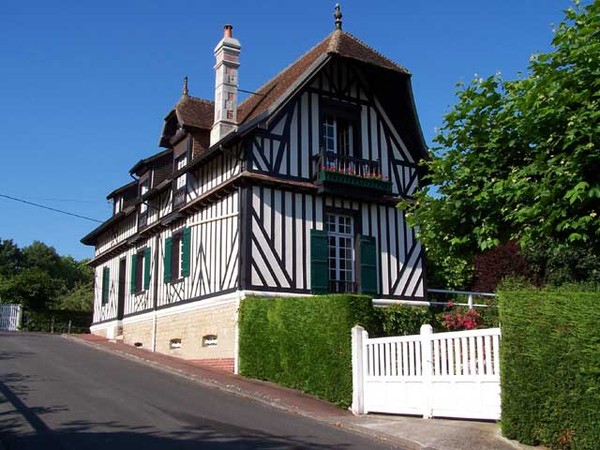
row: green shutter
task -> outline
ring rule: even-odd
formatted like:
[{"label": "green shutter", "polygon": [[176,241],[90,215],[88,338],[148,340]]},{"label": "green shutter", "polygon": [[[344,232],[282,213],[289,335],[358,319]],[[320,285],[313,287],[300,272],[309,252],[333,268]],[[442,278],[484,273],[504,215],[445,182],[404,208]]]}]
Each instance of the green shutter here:
[{"label": "green shutter", "polygon": [[360,272],[360,292],[363,294],[374,296],[378,294],[377,264],[376,259],[377,261],[376,239],[371,236],[359,236]]},{"label": "green shutter", "polygon": [[183,232],[182,247],[182,263],[181,268],[182,266],[181,272],[182,270],[181,276],[186,277],[190,275],[190,257],[191,235],[191,228],[185,228]]},{"label": "green shutter", "polygon": [[171,280],[171,268],[172,246],[172,238],[168,237],[165,242],[164,265],[164,283],[169,283]]},{"label": "green shutter", "polygon": [[130,286],[130,290],[131,294],[135,294],[137,291],[136,281],[137,267],[137,256],[135,253],[132,257],[131,264],[131,273]]},{"label": "green shutter", "polygon": [[326,231],[315,230],[311,230],[311,292],[314,294],[323,294],[329,292],[329,279],[328,256],[328,239]]},{"label": "green shutter", "polygon": [[150,284],[151,272],[150,273],[151,265],[150,263],[151,259],[151,249],[149,248],[145,248],[144,251],[144,282],[143,282],[145,290],[149,289]]},{"label": "green shutter", "polygon": [[110,280],[110,272],[108,267],[104,267],[103,269],[102,284],[102,304],[104,304],[108,303],[109,296]]}]

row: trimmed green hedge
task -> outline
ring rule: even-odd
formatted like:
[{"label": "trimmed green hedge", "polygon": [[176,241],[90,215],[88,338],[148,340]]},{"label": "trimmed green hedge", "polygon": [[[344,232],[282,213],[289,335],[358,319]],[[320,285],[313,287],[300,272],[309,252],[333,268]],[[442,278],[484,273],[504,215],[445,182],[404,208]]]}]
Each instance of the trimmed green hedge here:
[{"label": "trimmed green hedge", "polygon": [[312,394],[346,408],[351,404],[352,393],[351,342],[351,328],[358,323],[371,332],[377,330],[377,325],[371,299],[365,296],[351,295],[326,295],[303,298],[269,298],[251,297],[243,300],[240,309],[239,345],[240,373],[248,377],[271,381]]},{"label": "trimmed green hedge", "polygon": [[502,329],[501,362],[502,430],[507,437],[532,445],[541,443],[549,447],[559,449],[597,449],[600,441],[600,292],[579,292],[560,289],[548,291],[523,290],[499,292],[500,318]]},{"label": "trimmed green hedge", "polygon": [[413,306],[401,304],[397,304],[389,306],[375,309],[376,316],[380,324],[382,336],[402,336],[416,334],[420,334],[420,327],[424,324],[431,324],[434,328],[438,328],[435,315],[432,308],[421,306]]}]

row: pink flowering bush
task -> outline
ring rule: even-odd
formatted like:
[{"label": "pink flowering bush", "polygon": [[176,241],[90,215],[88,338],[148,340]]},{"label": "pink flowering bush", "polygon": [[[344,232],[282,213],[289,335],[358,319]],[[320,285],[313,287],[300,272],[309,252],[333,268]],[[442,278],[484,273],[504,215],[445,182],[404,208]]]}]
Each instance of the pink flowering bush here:
[{"label": "pink flowering bush", "polygon": [[471,330],[479,328],[483,325],[483,318],[480,312],[474,309],[469,309],[465,307],[456,307],[453,301],[449,301],[446,306],[444,312],[438,314],[438,319],[443,327],[449,331]]}]

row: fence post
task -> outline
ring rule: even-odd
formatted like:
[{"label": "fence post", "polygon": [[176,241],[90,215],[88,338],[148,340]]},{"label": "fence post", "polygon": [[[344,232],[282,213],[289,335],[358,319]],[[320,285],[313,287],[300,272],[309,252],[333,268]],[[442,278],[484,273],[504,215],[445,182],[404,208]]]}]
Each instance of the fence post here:
[{"label": "fence post", "polygon": [[71,328],[72,322],[70,319],[68,322],[68,327],[67,334],[71,334]]},{"label": "fence post", "polygon": [[55,318],[53,315],[51,318],[51,333],[54,333],[55,319]]},{"label": "fence post", "polygon": [[423,419],[429,419],[432,417],[432,400],[431,387],[433,372],[433,353],[431,336],[433,332],[432,326],[428,324],[425,324],[420,327],[421,364],[422,368],[423,385],[425,393],[425,400],[423,410]]},{"label": "fence post", "polygon": [[366,413],[364,401],[364,359],[365,357],[364,352],[366,340],[368,338],[368,334],[364,328],[356,324],[351,330],[352,342],[352,371],[353,393],[351,410],[353,414],[357,415]]},{"label": "fence post", "polygon": [[468,297],[468,307],[469,309],[473,309],[473,294],[469,294]]}]

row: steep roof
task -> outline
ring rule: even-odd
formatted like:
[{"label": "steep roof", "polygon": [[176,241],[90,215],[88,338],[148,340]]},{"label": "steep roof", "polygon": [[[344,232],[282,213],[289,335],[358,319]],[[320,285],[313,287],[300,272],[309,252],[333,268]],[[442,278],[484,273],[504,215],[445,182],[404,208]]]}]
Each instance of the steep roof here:
[{"label": "steep roof", "polygon": [[182,125],[202,129],[206,129],[210,130],[213,124],[214,116],[214,101],[194,97],[187,95],[183,95],[180,100],[175,106],[174,110],[178,121]]},{"label": "steep roof", "polygon": [[[329,55],[336,55],[368,64],[404,75],[411,75],[408,70],[384,56],[351,34],[341,30],[336,29],[301,57],[266,83],[239,105],[238,110],[238,124],[242,125],[268,111],[288,90],[293,85],[304,79],[308,70],[319,61],[324,59]],[[176,114],[178,122],[182,125],[202,129],[209,129],[213,126],[214,114],[214,101],[183,95],[172,111]]]},{"label": "steep roof", "polygon": [[257,117],[274,105],[281,96],[285,94],[289,87],[301,80],[308,70],[322,58],[334,54],[346,58],[355,60],[406,75],[411,75],[408,70],[392,61],[349,33],[336,29],[310,50],[256,91],[255,95],[252,95],[239,105],[238,112],[238,120],[240,125]]}]

